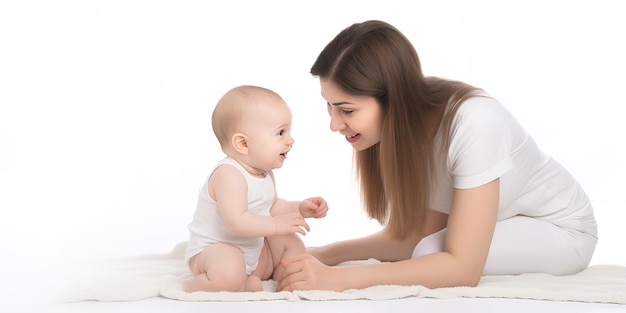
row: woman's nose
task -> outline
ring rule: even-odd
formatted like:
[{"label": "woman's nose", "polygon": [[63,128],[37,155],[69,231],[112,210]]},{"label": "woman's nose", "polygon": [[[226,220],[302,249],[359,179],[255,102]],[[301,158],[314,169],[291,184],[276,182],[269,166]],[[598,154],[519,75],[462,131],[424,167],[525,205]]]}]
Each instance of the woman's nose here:
[{"label": "woman's nose", "polygon": [[343,120],[339,117],[333,115],[335,114],[331,114],[330,119],[330,129],[335,132],[339,131],[345,128],[345,124]]}]

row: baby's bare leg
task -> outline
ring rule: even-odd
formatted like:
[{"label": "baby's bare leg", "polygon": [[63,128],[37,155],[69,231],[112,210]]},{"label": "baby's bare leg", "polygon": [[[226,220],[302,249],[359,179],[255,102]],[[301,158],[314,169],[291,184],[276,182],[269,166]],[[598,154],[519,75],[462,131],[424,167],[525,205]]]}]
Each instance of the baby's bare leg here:
[{"label": "baby's bare leg", "polygon": [[248,292],[252,292],[263,291],[262,283],[261,279],[257,276],[253,274],[252,274],[247,277],[244,288],[244,291]]},{"label": "baby's bare leg", "polygon": [[273,270],[273,264],[271,254],[269,250],[269,245],[266,237],[265,239],[260,254],[258,262],[257,267],[248,277],[246,284],[245,291],[263,291],[262,282],[263,280],[267,280],[271,278]]},{"label": "baby's bare leg", "polygon": [[269,260],[272,264],[273,274],[273,279],[279,282],[282,278],[282,274],[278,270],[282,267],[279,267],[281,260],[288,259],[292,257],[307,252],[304,244],[298,235],[294,233],[286,235],[266,237],[268,248],[270,255]]},{"label": "baby's bare leg", "polygon": [[240,249],[229,244],[223,243],[215,243],[208,246],[200,253],[192,258],[190,265],[194,277],[185,290],[188,292],[201,291],[243,291],[245,287],[247,279],[244,256]]}]

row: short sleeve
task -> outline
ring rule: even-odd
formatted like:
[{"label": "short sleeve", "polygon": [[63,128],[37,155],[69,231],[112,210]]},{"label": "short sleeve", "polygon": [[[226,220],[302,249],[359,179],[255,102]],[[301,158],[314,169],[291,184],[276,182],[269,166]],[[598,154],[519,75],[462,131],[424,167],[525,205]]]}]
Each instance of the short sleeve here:
[{"label": "short sleeve", "polygon": [[481,186],[501,176],[512,168],[512,149],[515,133],[514,129],[515,121],[508,111],[497,100],[486,97],[477,97],[466,100],[458,110],[452,125],[450,145],[448,152],[448,169],[453,179],[453,188],[466,189]]}]

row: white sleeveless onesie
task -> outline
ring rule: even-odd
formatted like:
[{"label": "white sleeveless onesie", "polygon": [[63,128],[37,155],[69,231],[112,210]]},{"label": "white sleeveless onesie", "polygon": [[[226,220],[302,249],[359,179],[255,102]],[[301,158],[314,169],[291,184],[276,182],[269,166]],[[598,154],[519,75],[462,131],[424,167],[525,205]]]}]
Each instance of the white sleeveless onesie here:
[{"label": "white sleeveless onesie", "polygon": [[[232,232],[227,226],[220,212],[216,201],[208,195],[208,176],[200,190],[196,209],[192,221],[188,226],[190,237],[187,247],[185,261],[188,262],[190,258],[201,252],[207,246],[213,243],[222,242],[231,244],[237,247],[243,252],[246,265],[246,274],[251,274],[256,268],[264,241],[264,237],[243,237]],[[269,216],[271,207],[275,196],[275,190],[273,181],[270,175],[261,178],[250,175],[240,164],[230,157],[225,157],[213,168],[212,172],[220,166],[232,166],[239,170],[246,180],[248,187],[248,209],[258,215]]]}]

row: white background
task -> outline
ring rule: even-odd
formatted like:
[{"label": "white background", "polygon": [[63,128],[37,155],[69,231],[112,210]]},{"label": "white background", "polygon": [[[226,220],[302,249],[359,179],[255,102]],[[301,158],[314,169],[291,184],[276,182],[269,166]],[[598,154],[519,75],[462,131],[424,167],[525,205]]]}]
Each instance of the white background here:
[{"label": "white background", "polygon": [[309,221],[313,231],[303,238],[307,245],[317,245],[367,234],[378,229],[378,223],[368,220],[362,211],[351,161],[352,149],[343,137],[330,131],[324,101],[319,94],[318,81],[307,73],[319,52],[339,31],[355,22],[381,18],[399,28],[414,43],[426,74],[461,80],[485,89],[511,110],[545,150],[570,169],[584,187],[594,203],[600,238],[592,264],[626,264],[624,213],[624,138],[626,49],[623,43],[626,23],[620,1],[315,1],[7,1],[0,3],[0,248],[4,273],[0,286],[36,287],[59,264],[82,257],[116,257],[165,252],[188,237],[187,229],[203,179],[222,153],[211,131],[210,116],[215,103],[225,91],[240,84],[256,84],[278,91],[293,109],[295,145],[283,168],[276,170],[278,195],[293,200],[316,195],[325,196],[331,208],[326,219]]}]

